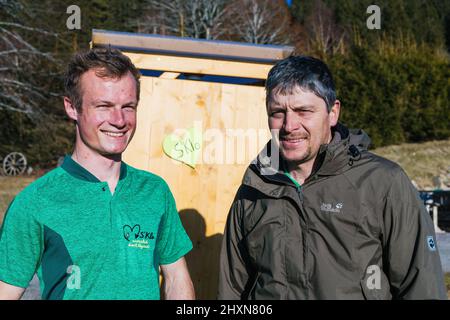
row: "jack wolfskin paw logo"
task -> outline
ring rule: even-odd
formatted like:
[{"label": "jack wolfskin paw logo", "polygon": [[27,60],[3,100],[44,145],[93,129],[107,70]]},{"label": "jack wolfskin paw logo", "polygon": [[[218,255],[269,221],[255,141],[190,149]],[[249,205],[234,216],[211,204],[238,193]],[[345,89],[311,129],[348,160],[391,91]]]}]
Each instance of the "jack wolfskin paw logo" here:
[{"label": "jack wolfskin paw logo", "polygon": [[126,224],[123,228],[123,232],[124,238],[128,241],[130,241],[130,239],[134,234],[134,239],[137,238],[140,232],[140,225],[136,225],[132,228],[131,226],[127,225]]},{"label": "jack wolfskin paw logo", "polygon": [[343,208],[343,203],[337,203],[333,208],[333,205],[329,203],[322,203],[320,209],[321,211],[326,212],[336,213],[340,213],[342,208]]}]

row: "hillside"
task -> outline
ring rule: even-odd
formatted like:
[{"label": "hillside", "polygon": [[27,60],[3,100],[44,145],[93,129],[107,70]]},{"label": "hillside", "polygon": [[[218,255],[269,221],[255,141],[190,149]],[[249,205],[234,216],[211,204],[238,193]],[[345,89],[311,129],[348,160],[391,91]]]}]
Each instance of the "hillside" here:
[{"label": "hillside", "polygon": [[450,182],[450,139],[446,140],[426,142],[424,143],[414,143],[388,146],[372,150],[375,154],[385,157],[401,165],[409,176],[416,184],[419,189],[435,189],[436,185],[433,178],[439,175],[441,181],[449,186]]}]

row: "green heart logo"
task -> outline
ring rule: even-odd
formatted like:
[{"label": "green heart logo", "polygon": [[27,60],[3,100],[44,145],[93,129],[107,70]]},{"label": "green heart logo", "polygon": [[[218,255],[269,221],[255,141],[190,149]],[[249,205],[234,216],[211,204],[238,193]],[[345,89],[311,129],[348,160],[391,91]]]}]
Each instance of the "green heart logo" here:
[{"label": "green heart logo", "polygon": [[175,160],[186,164],[191,167],[195,169],[197,163],[198,157],[201,151],[202,147],[202,132],[200,128],[193,127],[189,129],[180,130],[176,130],[176,132],[165,137],[163,143],[163,150],[166,155]]},{"label": "green heart logo", "polygon": [[130,241],[130,239],[134,239],[132,237],[133,234],[135,239],[136,238],[138,237],[135,235],[139,235],[140,231],[140,225],[135,225],[132,229],[132,227],[128,225],[124,225],[123,228],[124,238],[128,241]]}]

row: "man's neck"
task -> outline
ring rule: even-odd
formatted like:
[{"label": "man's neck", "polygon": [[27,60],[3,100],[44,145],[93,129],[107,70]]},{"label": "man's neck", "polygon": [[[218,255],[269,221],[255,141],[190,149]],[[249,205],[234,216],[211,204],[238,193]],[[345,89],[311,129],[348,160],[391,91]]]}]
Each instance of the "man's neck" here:
[{"label": "man's neck", "polygon": [[303,185],[305,180],[309,177],[312,171],[315,159],[315,158],[300,164],[298,164],[294,162],[286,162],[287,172],[301,185]]},{"label": "man's neck", "polygon": [[[286,161],[286,168],[289,174],[301,185],[303,185],[305,181],[311,174],[313,170],[315,163],[316,160],[319,155],[320,154],[315,154],[317,155],[313,158],[301,163],[294,162],[290,162]],[[331,142],[332,138],[332,135],[330,131],[330,134],[326,141],[326,145],[327,145]]]},{"label": "man's neck", "polygon": [[82,150],[85,148],[79,148],[75,147],[75,149],[72,155],[72,159],[86,169],[101,181],[103,182],[107,182],[112,193],[113,193],[118,182],[120,176],[121,162],[121,157],[119,154],[116,158],[110,157],[106,157],[99,154],[90,150]]}]

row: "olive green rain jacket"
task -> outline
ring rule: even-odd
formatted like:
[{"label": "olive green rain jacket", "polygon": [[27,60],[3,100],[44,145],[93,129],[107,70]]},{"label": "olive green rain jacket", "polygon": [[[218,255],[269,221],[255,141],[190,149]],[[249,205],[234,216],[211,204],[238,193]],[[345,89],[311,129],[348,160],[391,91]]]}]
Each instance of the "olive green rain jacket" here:
[{"label": "olive green rain jacket", "polygon": [[229,213],[221,253],[218,299],[446,299],[446,292],[433,224],[416,190],[403,170],[397,164],[366,151],[371,139],[362,131],[350,131],[339,123],[333,131],[333,138],[330,144],[322,146],[311,174],[302,186],[296,186],[284,172],[282,164],[280,169],[274,169],[271,163],[264,166],[270,154],[270,142],[247,171]]}]

